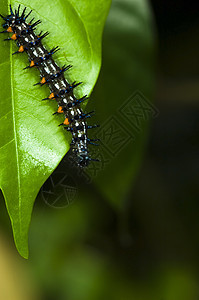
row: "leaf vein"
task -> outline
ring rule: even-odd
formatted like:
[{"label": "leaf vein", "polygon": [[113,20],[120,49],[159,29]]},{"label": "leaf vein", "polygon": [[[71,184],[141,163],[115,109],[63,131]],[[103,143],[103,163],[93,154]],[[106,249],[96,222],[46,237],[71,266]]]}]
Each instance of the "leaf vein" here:
[{"label": "leaf vein", "polygon": [[0,64],[1,67],[3,65],[9,63],[9,61],[5,61],[1,63]]},{"label": "leaf vein", "polygon": [[9,144],[14,141],[14,138],[12,139],[1,147],[0,146],[0,151],[2,149]]},{"label": "leaf vein", "polygon": [[18,92],[28,96],[38,101],[38,98],[27,92],[25,92],[16,88],[15,87],[16,92],[17,90]]},{"label": "leaf vein", "polygon": [[6,116],[13,111],[11,110],[7,112],[7,113],[0,117],[0,121]]}]

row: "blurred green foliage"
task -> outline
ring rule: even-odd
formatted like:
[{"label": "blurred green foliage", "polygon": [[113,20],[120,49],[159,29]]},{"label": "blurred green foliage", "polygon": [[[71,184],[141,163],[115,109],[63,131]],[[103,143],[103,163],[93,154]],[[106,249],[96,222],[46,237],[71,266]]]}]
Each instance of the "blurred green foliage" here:
[{"label": "blurred green foliage", "polygon": [[[103,65],[99,80],[93,94],[94,104],[96,108],[97,117],[102,128],[99,135],[102,139],[102,143],[108,144],[110,139],[105,137],[106,134],[111,136],[115,134],[114,130],[120,132],[113,137],[112,142],[112,154],[108,147],[105,149],[101,147],[102,160],[106,161],[104,168],[98,172],[94,179],[95,185],[102,195],[112,204],[115,209],[121,210],[125,203],[125,199],[132,186],[141,162],[142,158],[147,136],[148,120],[144,120],[144,112],[139,110],[140,117],[137,124],[137,120],[130,116],[130,125],[126,118],[121,115],[121,110],[124,106],[128,106],[128,102],[137,100],[132,99],[140,94],[150,101],[153,101],[154,86],[155,42],[155,36],[152,16],[147,1],[143,0],[135,1],[118,1],[114,0],[112,4],[112,8],[107,21],[105,34],[103,41]],[[138,125],[139,129],[135,129],[134,125]],[[93,104],[90,101],[89,108]]]}]

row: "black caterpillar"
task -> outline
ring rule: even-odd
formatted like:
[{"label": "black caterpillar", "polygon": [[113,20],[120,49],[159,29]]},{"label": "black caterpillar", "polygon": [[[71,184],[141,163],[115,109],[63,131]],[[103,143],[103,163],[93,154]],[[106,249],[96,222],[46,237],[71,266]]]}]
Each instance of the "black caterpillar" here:
[{"label": "black caterpillar", "polygon": [[18,51],[12,54],[27,52],[30,64],[26,69],[36,67],[40,71],[41,81],[34,85],[41,85],[48,84],[50,91],[50,96],[42,100],[52,99],[56,99],[58,106],[58,111],[54,113],[64,113],[65,119],[62,124],[66,130],[71,132],[72,138],[71,146],[76,158],[75,160],[80,167],[87,167],[90,161],[99,161],[96,159],[92,159],[89,155],[88,144],[98,145],[93,142],[98,141],[98,139],[89,139],[87,136],[87,130],[98,127],[100,125],[87,125],[86,119],[90,117],[93,112],[88,113],[84,113],[80,105],[84,101],[88,99],[87,95],[77,100],[73,92],[74,88],[81,84],[74,82],[70,85],[64,77],[64,72],[73,67],[70,65],[60,68],[54,60],[53,61],[52,55],[61,49],[57,46],[49,51],[43,46],[42,41],[50,32],[41,33],[38,36],[34,31],[37,25],[41,23],[40,19],[33,23],[34,18],[29,22],[27,24],[26,20],[31,14],[32,10],[30,10],[28,14],[25,14],[26,10],[26,6],[23,10],[22,14],[20,16],[20,4],[14,14],[10,4],[10,14],[6,17],[0,15],[6,23],[2,25],[5,30],[0,33],[13,33],[13,36],[4,40],[16,40],[17,44],[19,48]]}]

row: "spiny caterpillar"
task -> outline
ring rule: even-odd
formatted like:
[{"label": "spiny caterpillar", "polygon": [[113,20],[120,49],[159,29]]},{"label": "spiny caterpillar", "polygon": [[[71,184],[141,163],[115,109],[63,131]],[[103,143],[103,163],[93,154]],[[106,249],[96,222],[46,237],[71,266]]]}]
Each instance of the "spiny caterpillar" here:
[{"label": "spiny caterpillar", "polygon": [[14,13],[10,4],[10,13],[6,18],[0,14],[0,16],[6,22],[2,25],[5,30],[0,33],[12,33],[11,37],[4,40],[10,41],[15,40],[19,49],[14,54],[27,52],[30,65],[23,69],[27,69],[35,67],[39,70],[41,78],[41,82],[34,84],[42,86],[47,84],[50,90],[50,97],[41,100],[55,99],[58,104],[58,110],[53,114],[64,113],[65,119],[62,124],[66,130],[71,132],[72,136],[72,140],[71,144],[72,150],[76,158],[75,160],[80,167],[87,167],[90,161],[97,161],[99,160],[90,158],[88,148],[88,144],[98,145],[94,142],[99,140],[97,139],[89,139],[87,136],[87,130],[98,127],[100,125],[94,125],[92,126],[87,124],[86,119],[91,117],[92,112],[88,113],[84,113],[81,107],[82,102],[88,99],[87,95],[79,99],[76,98],[73,92],[74,88],[75,88],[82,83],[73,82],[71,85],[64,76],[64,72],[68,70],[72,67],[71,65],[59,67],[52,57],[53,54],[60,50],[58,46],[48,51],[42,43],[42,40],[50,33],[48,32],[42,33],[41,31],[39,35],[35,33],[35,27],[41,23],[40,19],[33,23],[34,18],[27,23],[27,19],[33,11],[31,9],[27,15],[26,13],[26,6],[23,10],[22,14],[20,16],[20,4]]}]

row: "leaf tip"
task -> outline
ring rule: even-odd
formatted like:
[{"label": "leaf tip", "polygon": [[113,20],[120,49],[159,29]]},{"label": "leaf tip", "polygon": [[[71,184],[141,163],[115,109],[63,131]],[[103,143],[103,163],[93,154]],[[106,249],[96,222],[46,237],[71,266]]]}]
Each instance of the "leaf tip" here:
[{"label": "leaf tip", "polygon": [[19,245],[15,239],[15,243],[17,250],[21,257],[25,258],[23,259],[28,259],[29,257],[29,251],[28,246],[23,245],[22,247],[20,244]]}]

